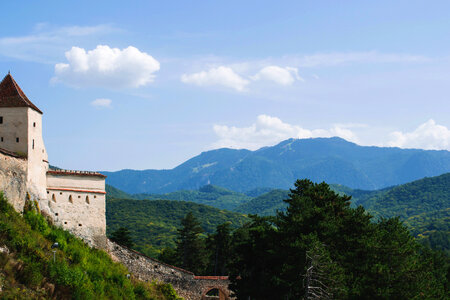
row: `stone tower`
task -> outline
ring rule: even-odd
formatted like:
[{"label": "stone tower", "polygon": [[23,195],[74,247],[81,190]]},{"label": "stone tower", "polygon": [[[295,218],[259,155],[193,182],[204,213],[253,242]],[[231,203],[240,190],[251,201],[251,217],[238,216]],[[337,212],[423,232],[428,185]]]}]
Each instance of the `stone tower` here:
[{"label": "stone tower", "polygon": [[96,172],[65,170],[49,170],[48,158],[42,135],[42,112],[28,98],[10,74],[8,73],[0,83],[0,191],[4,191],[9,200],[16,210],[22,212],[27,192],[33,200],[37,200],[42,213],[51,218],[54,223],[82,238],[91,245],[102,248],[106,246],[105,189],[105,176]]},{"label": "stone tower", "polygon": [[46,173],[48,169],[48,158],[42,135],[42,111],[31,102],[16,82],[9,72],[0,83],[0,148],[4,149],[27,159],[27,183],[28,191],[33,198],[38,199],[46,199]]}]

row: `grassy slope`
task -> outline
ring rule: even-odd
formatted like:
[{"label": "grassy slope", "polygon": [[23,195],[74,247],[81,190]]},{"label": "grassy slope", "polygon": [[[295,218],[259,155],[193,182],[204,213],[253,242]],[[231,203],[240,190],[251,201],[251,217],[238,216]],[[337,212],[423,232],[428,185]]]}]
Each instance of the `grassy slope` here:
[{"label": "grassy slope", "polygon": [[136,250],[153,257],[157,257],[161,249],[167,246],[174,246],[177,234],[177,230],[180,226],[180,221],[190,210],[199,221],[206,233],[213,233],[218,225],[227,222],[231,222],[234,227],[240,226],[248,220],[245,215],[200,204],[182,201],[156,200],[114,200],[107,200],[106,212],[107,224],[107,234],[110,234],[120,227],[126,227],[131,231]]},{"label": "grassy slope", "polygon": [[[46,299],[50,298],[67,299],[176,299],[174,291],[170,285],[162,284],[151,284],[140,282],[134,279],[127,279],[126,275],[128,271],[124,266],[111,260],[108,254],[103,251],[90,248],[82,241],[64,230],[48,225],[44,218],[32,210],[28,211],[23,217],[10,206],[1,194],[0,197],[0,245],[2,249],[0,253],[0,283],[2,290],[1,299]],[[59,242],[59,248],[56,252],[56,260],[54,264],[51,246],[55,242]]]}]

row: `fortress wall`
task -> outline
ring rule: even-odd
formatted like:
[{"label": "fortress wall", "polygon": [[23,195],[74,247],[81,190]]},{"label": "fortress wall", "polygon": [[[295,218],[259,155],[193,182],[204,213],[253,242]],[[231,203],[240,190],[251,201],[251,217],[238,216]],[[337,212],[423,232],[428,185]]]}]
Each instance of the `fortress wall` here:
[{"label": "fortress wall", "polygon": [[0,191],[4,191],[5,194],[9,201],[16,211],[22,212],[25,203],[27,190],[27,160],[14,157],[0,152]]},{"label": "fortress wall", "polygon": [[234,299],[230,297],[230,292],[228,288],[229,282],[228,277],[218,276],[196,276],[191,272],[161,262],[146,256],[138,252],[119,245],[107,239],[107,250],[113,259],[124,264],[133,275],[140,280],[150,282],[155,280],[160,282],[169,283],[173,286],[179,296],[187,300],[194,300],[207,299],[205,296],[208,291],[215,288],[220,290],[221,299],[227,300]]},{"label": "fortress wall", "polygon": [[[0,117],[3,117],[3,122],[0,126],[0,135],[3,139],[3,143],[0,138],[0,148],[7,149],[13,152],[20,152],[27,155],[28,147],[28,128],[27,119],[28,107],[1,107],[0,112]],[[19,142],[17,142],[16,138],[19,138]]]},{"label": "fortress wall", "polygon": [[47,174],[47,188],[60,188],[71,189],[88,190],[104,192],[105,190],[105,178],[98,176],[89,176],[89,173],[79,173],[79,175],[61,173],[57,171],[49,171]]},{"label": "fortress wall", "polygon": [[56,225],[60,226],[85,240],[91,245],[101,248],[106,248],[106,231],[104,178],[95,176],[54,175],[49,172],[47,175],[47,199],[44,205],[41,205],[41,210],[45,210],[51,217]]},{"label": "fortress wall", "polygon": [[46,199],[46,173],[48,169],[48,157],[42,136],[42,114],[32,109],[28,109],[28,181],[29,190],[32,197],[36,199]]}]

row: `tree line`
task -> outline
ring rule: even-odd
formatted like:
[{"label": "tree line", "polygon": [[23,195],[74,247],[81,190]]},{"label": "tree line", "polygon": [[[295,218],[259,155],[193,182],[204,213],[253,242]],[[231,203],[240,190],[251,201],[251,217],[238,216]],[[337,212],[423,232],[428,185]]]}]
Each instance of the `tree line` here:
[{"label": "tree line", "polygon": [[375,221],[361,206],[353,209],[350,205],[350,197],[333,192],[327,183],[316,184],[306,179],[297,181],[286,200],[287,209],[273,216],[263,217],[252,215],[249,222],[234,231],[228,223],[218,225],[215,233],[206,235],[194,215],[190,212],[182,219],[175,248],[165,248],[158,259],[191,271],[198,275],[229,275],[232,289],[238,299],[444,299],[448,294],[449,270],[449,257],[443,253],[431,250],[417,242],[399,218],[381,218]]}]

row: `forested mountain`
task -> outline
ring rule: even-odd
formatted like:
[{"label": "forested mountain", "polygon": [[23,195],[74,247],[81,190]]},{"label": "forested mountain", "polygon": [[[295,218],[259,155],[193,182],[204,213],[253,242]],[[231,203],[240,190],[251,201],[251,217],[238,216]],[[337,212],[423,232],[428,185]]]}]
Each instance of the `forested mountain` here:
[{"label": "forested mountain", "polygon": [[249,220],[245,215],[238,213],[219,209],[205,205],[182,201],[154,200],[123,200],[109,199],[106,203],[106,210],[107,232],[108,236],[121,227],[128,228],[135,245],[134,249],[153,257],[157,257],[161,249],[168,246],[174,247],[177,231],[180,227],[180,221],[188,212],[192,212],[194,216],[200,220],[202,228],[208,233],[213,233],[218,225],[227,222],[231,222],[232,227],[236,228]]},{"label": "forested mountain", "polygon": [[165,193],[182,190],[195,190],[209,183],[235,191],[244,192],[262,187],[287,189],[292,187],[292,183],[299,178],[308,178],[316,182],[325,181],[329,183],[340,184],[356,189],[374,190],[408,182],[428,176],[436,176],[450,171],[450,152],[425,150],[360,146],[336,137],[335,138],[289,139],[271,147],[265,147],[255,151],[227,149],[221,149],[204,152],[171,170],[125,170],[114,172],[102,172],[108,176],[107,183],[130,193]]},{"label": "forested mountain", "polygon": [[[206,185],[197,190],[185,190],[162,194],[148,194],[144,193],[138,194],[129,194],[122,191],[107,184],[106,189],[108,199],[123,199],[146,200],[165,200],[184,201],[188,201],[211,206],[221,209],[226,209],[231,210],[244,203],[249,201],[253,198],[245,194],[236,192],[220,187],[212,185]],[[256,194],[258,191],[254,191]]]}]

